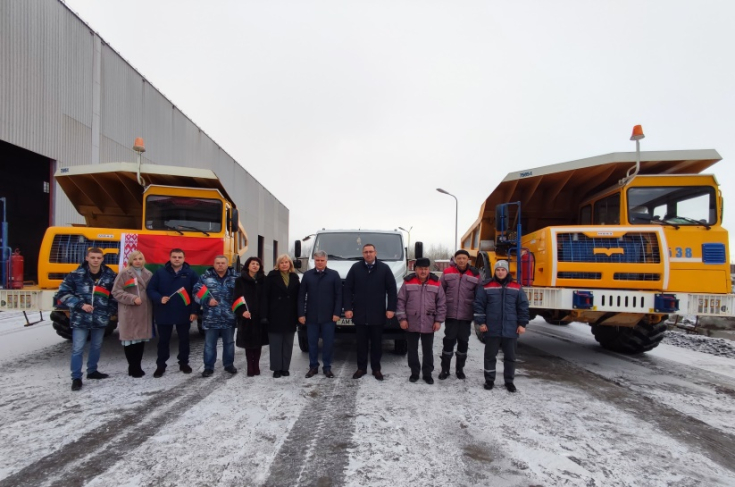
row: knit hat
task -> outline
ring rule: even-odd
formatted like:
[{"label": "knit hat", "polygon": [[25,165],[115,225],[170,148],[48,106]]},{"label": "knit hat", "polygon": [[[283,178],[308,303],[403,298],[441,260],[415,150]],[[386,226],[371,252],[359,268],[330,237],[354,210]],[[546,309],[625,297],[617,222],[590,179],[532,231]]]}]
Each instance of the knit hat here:
[{"label": "knit hat", "polygon": [[509,265],[508,261],[504,260],[500,260],[495,263],[494,267],[494,271],[498,269],[499,268],[503,268],[507,271],[509,272]]},{"label": "knit hat", "polygon": [[423,267],[429,267],[431,266],[430,261],[430,259],[426,258],[421,258],[417,259],[414,265],[414,268]]}]

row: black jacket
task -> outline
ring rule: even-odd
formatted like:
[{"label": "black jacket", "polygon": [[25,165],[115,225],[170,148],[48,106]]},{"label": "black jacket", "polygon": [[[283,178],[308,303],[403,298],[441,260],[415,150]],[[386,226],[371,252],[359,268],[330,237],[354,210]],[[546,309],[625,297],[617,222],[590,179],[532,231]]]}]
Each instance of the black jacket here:
[{"label": "black jacket", "polygon": [[251,314],[251,318],[247,319],[242,316],[246,307],[242,307],[236,312],[237,329],[236,346],[243,348],[259,348],[264,345],[268,344],[267,327],[260,323],[260,310],[262,294],[262,290],[264,283],[265,275],[260,271],[253,280],[245,268],[240,276],[235,282],[234,300],[242,296],[246,300],[248,310]]},{"label": "black jacket", "polygon": [[298,298],[298,317],[306,317],[306,323],[320,324],[332,322],[332,316],[341,316],[342,302],[342,283],[338,272],[326,267],[325,272],[319,273],[314,269],[309,270],[303,275]]},{"label": "black jacket", "polygon": [[386,321],[386,311],[396,311],[397,305],[397,288],[395,278],[390,267],[386,264],[376,259],[373,269],[369,270],[363,259],[351,267],[344,284],[343,295],[343,306],[345,311],[353,311],[353,322],[358,325],[377,325],[384,326]]},{"label": "black jacket", "polygon": [[[157,324],[182,324],[190,322],[190,315],[198,313],[200,306],[195,302],[193,294],[193,287],[197,282],[200,276],[185,262],[177,275],[168,261],[164,267],[158,268],[148,284],[146,292],[154,305],[154,318]],[[186,304],[183,298],[174,294],[183,286],[189,299],[190,303]],[[170,300],[164,305],[160,303],[163,296],[170,296]]]},{"label": "black jacket", "polygon": [[289,284],[287,289],[279,270],[271,270],[267,276],[264,283],[260,309],[261,319],[267,320],[268,332],[273,333],[291,333],[295,332],[298,318],[297,311],[297,303],[300,284],[297,273],[290,273]]}]

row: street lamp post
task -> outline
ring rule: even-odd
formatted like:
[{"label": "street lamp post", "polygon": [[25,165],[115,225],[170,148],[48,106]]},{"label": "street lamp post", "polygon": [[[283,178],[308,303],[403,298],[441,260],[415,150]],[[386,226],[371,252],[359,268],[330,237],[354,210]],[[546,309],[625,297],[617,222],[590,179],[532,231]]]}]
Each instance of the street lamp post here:
[{"label": "street lamp post", "polygon": [[411,242],[410,238],[410,234],[413,227],[411,226],[408,230],[404,228],[399,226],[398,228],[403,231],[404,231],[408,234],[407,253],[407,259],[410,254],[410,242]]},{"label": "street lamp post", "polygon": [[456,197],[452,194],[441,188],[436,188],[436,191],[450,196],[455,199],[455,236],[454,241],[455,247],[452,251],[452,255],[459,247],[458,242],[458,201]]}]

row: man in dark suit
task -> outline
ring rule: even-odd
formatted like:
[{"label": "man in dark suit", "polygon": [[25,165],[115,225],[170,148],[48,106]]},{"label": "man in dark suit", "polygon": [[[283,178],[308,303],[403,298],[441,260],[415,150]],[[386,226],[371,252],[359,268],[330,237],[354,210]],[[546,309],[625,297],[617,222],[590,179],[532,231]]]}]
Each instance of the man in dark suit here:
[{"label": "man in dark suit", "polygon": [[395,278],[389,266],[377,259],[377,251],[374,245],[369,243],[364,245],[362,250],[363,260],[354,264],[349,271],[344,284],[344,298],[343,305],[345,312],[345,317],[353,320],[356,331],[358,370],[353,374],[353,379],[360,379],[367,371],[368,348],[370,351],[370,363],[373,375],[378,380],[383,381],[380,362],[382,354],[382,339],[383,329],[387,319],[393,319],[397,305],[397,290]]},{"label": "man in dark suit", "polygon": [[323,345],[322,354],[324,375],[328,378],[335,377],[331,370],[333,346],[336,324],[340,317],[342,306],[342,284],[339,273],[327,267],[327,252],[319,250],[314,253],[314,260],[315,268],[307,271],[303,276],[298,297],[298,320],[301,325],[306,325],[309,349],[309,369],[305,378],[310,378],[317,374],[319,365],[318,359],[319,339],[321,335]]}]

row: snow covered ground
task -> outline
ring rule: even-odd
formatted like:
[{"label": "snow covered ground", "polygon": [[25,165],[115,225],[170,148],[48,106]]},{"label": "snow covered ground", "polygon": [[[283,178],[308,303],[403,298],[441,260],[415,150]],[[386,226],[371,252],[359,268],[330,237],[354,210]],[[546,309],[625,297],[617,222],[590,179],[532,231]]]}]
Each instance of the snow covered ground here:
[{"label": "snow covered ground", "polygon": [[[22,316],[0,312],[0,487],[21,485],[80,486],[283,486],[287,485],[350,486],[456,485],[465,486],[650,486],[735,485],[735,359],[663,344],[649,354],[631,358],[599,349],[586,325],[552,326],[536,319],[521,340],[517,379],[519,393],[482,389],[482,345],[472,337],[465,382],[452,377],[434,384],[409,383],[405,358],[386,351],[383,361],[384,383],[370,377],[352,380],[355,364],[352,336],[337,340],[333,381],[320,376],[304,379],[309,359],[296,348],[289,378],[245,377],[243,352],[238,348],[236,362],[242,373],[230,378],[219,365],[212,379],[201,378],[202,341],[193,331],[192,358],[195,374],[183,375],[172,365],[162,379],[152,379],[156,348],[150,343],[143,363],[149,374],[140,380],[127,377],[124,355],[115,335],[104,342],[100,370],[113,375],[104,381],[86,381],[82,392],[71,393],[68,366],[70,344],[56,336],[47,321],[24,329]],[[443,330],[436,334],[434,356],[440,353]],[[266,348],[260,365],[268,364]]]}]

